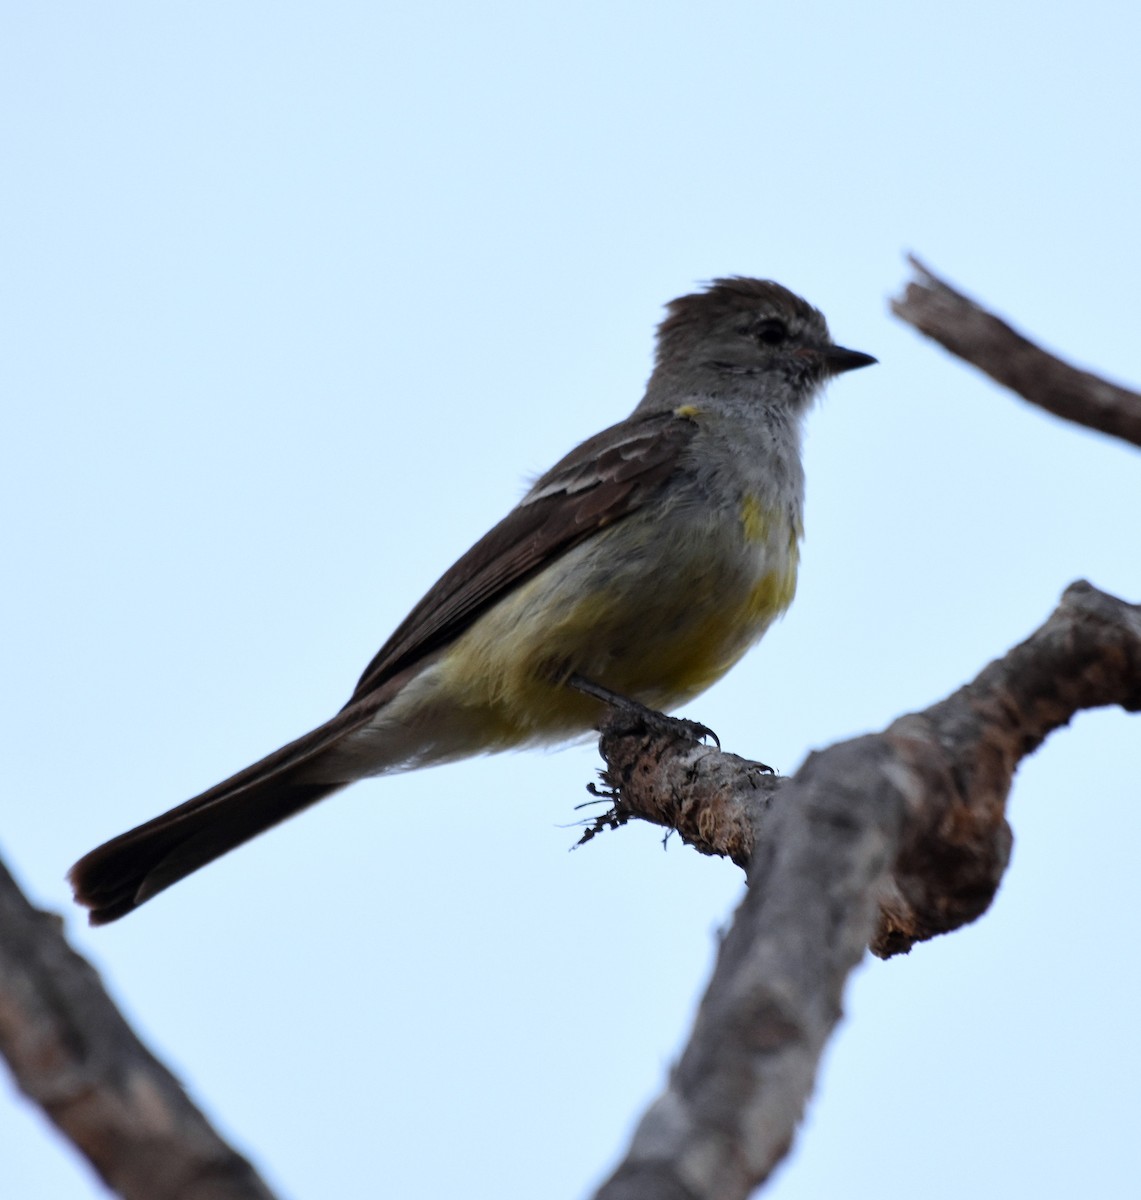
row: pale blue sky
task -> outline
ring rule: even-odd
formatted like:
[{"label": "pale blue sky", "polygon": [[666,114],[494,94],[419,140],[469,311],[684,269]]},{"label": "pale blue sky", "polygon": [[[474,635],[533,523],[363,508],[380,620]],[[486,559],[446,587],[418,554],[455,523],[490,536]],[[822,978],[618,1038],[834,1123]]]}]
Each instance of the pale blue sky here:
[{"label": "pale blue sky", "polygon": [[[807,751],[941,698],[1040,622],[1075,576],[1138,598],[1138,453],[1038,414],[926,344],[886,314],[909,248],[1078,362],[1136,384],[1141,10],[1125,4],[681,3],[538,5],[12,3],[0,24],[2,394],[4,760],[10,770],[0,847],[36,901],[60,911],[139,1029],[285,1197],[490,1196],[580,1196],[608,1170],[683,1039],[721,928],[742,891],[738,871],[631,828],[567,854],[596,759],[590,746],[487,760],[359,785],[181,885],[118,926],[89,932],[69,904],[63,871],[91,845],[186,798],[328,716],[425,586],[517,498],[525,479],[638,401],[662,304],[717,273],[769,275],[821,306],[840,342],[878,355],[882,365],[839,381],[809,420],[807,538],[796,606],[733,674],[689,709],[731,748],[793,771]],[[1137,1027],[1137,717],[1084,715],[1021,769],[1012,803],[1015,861],[993,910],[973,928],[858,972],[798,1148],[769,1194],[777,1199],[1130,1196],[1136,1185],[1141,1053]],[[6,1193],[30,1200],[101,1196],[87,1169],[9,1092],[0,1096],[0,1150]]]}]

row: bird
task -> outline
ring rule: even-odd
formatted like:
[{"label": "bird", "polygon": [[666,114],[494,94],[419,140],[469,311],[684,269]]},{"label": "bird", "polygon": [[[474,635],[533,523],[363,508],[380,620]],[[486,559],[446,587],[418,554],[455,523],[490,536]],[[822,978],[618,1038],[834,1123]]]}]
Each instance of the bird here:
[{"label": "bird", "polygon": [[813,400],[829,379],[878,360],[833,343],[823,313],[775,281],[730,275],[671,301],[657,331],[654,364],[643,397],[628,417],[587,439],[535,480],[515,507],[438,579],[369,662],[347,702],[331,719],[213,787],[88,852],[68,872],[75,896],[95,926],[115,921],[218,857],[356,780],[511,748],[573,740],[597,728],[607,700],[626,700],[663,713],[690,701],[727,672],[787,608],[794,596],[803,524],[802,425]]}]

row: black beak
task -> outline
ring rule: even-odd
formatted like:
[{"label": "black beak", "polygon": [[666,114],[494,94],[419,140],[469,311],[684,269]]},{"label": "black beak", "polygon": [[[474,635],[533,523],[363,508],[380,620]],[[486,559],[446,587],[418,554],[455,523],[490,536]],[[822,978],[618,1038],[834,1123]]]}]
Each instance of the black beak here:
[{"label": "black beak", "polygon": [[865,353],[848,349],[839,346],[831,345],[821,351],[828,372],[833,375],[875,364],[879,361],[872,356]]}]

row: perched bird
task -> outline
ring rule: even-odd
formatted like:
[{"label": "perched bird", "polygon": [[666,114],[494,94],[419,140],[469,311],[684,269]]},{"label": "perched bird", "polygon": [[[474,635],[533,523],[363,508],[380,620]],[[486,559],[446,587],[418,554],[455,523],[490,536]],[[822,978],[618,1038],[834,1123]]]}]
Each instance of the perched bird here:
[{"label": "perched bird", "polygon": [[607,696],[624,697],[663,711],[691,699],[723,675],[793,600],[802,527],[801,424],[811,400],[830,377],[877,360],[832,343],[823,314],[775,282],[732,276],[672,302],[658,330],[656,361],[643,398],[628,418],[583,442],[537,480],[514,509],[451,567],[416,605],[367,667],[348,702],[332,719],[195,798],[103,844],[75,863],[69,878],[93,925],[116,920],[180,879],[277,823],[358,779],[518,746],[564,740],[596,727]]}]

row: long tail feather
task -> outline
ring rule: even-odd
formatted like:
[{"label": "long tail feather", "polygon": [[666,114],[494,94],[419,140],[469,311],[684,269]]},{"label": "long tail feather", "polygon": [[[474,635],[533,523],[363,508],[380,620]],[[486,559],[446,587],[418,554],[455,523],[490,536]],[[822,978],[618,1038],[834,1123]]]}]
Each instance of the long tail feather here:
[{"label": "long tail feather", "polygon": [[314,778],[314,760],[336,740],[350,722],[345,713],[185,803],[104,843],[80,859],[68,873],[77,901],[90,909],[89,922],[97,926],[119,919],[155,895],[210,862],[349,783],[352,777],[338,779]]}]

